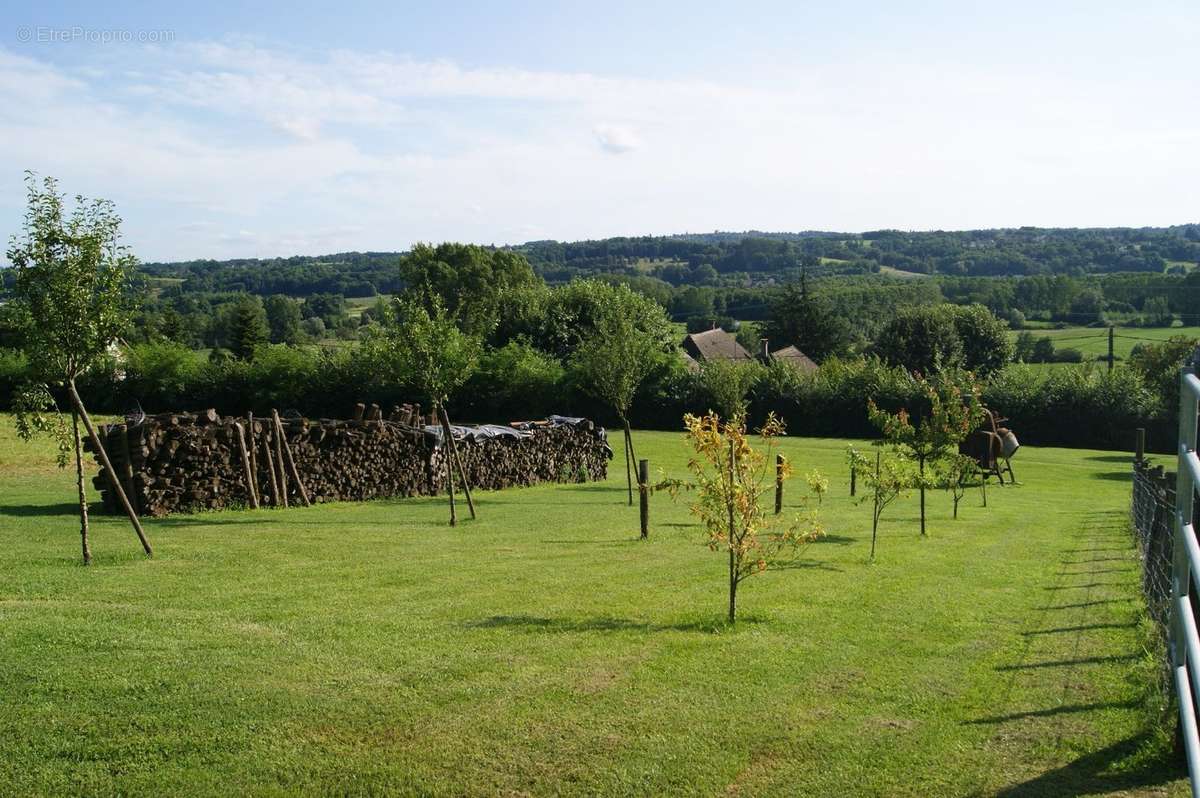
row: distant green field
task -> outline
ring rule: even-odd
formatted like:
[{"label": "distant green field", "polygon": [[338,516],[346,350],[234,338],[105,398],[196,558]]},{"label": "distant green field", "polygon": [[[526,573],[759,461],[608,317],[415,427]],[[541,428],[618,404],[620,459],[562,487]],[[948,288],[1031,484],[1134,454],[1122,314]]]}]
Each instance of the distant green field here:
[{"label": "distant green field", "polygon": [[375,296],[346,298],[346,306],[347,314],[353,318],[357,318],[361,316],[363,311],[374,306],[379,300],[388,301],[392,296],[388,294],[380,294]]},{"label": "distant green field", "polygon": [[633,266],[640,272],[648,274],[659,268],[671,265],[686,265],[686,261],[668,258],[638,258]]},{"label": "distant green field", "polygon": [[[1038,338],[1048,336],[1053,340],[1056,349],[1072,348],[1081,351],[1087,360],[1095,360],[1095,356],[1108,354],[1108,330],[1103,328],[1069,327],[1062,329],[1051,329],[1029,330]],[[1200,339],[1200,327],[1187,327],[1159,328],[1116,328],[1114,334],[1114,353],[1118,359],[1127,359],[1134,346],[1140,343],[1155,343],[1163,341],[1172,336],[1184,335]],[[1010,337],[1015,341],[1020,331],[1010,331]]]},{"label": "distant green field", "polygon": [[907,271],[888,266],[880,266],[880,272],[881,274],[904,279],[924,279],[931,276],[927,274]]}]

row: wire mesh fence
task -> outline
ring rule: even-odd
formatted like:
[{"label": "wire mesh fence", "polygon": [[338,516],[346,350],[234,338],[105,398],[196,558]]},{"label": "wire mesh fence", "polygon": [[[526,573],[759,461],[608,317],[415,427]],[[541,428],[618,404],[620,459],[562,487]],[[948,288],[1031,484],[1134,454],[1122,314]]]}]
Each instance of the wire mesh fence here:
[{"label": "wire mesh fence", "polygon": [[1131,507],[1131,518],[1142,566],[1141,582],[1149,611],[1165,640],[1171,594],[1171,571],[1173,550],[1173,522],[1175,511],[1174,475],[1166,473],[1162,467],[1149,467],[1143,462],[1135,462]]}]

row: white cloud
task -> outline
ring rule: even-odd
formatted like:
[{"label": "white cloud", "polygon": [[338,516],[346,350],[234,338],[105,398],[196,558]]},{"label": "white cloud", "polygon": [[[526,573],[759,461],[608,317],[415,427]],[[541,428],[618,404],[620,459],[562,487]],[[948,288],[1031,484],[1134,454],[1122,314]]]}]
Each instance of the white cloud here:
[{"label": "white cloud", "polygon": [[116,200],[132,244],[144,259],[278,255],[351,249],[400,249],[417,240],[459,239],[488,243],[693,230],[996,226],[1014,224],[1164,224],[1194,218],[1200,195],[1200,110],[1178,100],[1192,92],[1186,76],[1149,84],[1101,85],[1037,75],[949,70],[928,65],[864,64],[801,70],[750,85],[725,85],[705,80],[660,80],[424,62],[386,53],[299,54],[236,41],[187,46],[113,49],[99,62],[74,72],[0,50],[0,225],[14,230],[21,220],[21,171],[27,167],[60,177],[65,190]]},{"label": "white cloud", "polygon": [[618,125],[604,124],[597,126],[594,130],[594,134],[601,148],[605,151],[612,154],[620,154],[632,151],[641,147],[642,142],[633,129],[626,126]]}]

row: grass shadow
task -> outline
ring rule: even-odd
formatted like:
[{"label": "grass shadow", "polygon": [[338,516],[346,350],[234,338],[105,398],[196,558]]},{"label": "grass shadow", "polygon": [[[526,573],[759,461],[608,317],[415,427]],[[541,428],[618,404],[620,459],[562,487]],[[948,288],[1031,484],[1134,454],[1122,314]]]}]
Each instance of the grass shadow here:
[{"label": "grass shadow", "polygon": [[[79,505],[74,503],[58,503],[60,504],[36,505],[10,505],[0,506],[0,515],[16,517],[37,517],[78,516],[79,512]],[[107,515],[99,512],[93,512],[89,504],[89,514],[98,516]]]},{"label": "grass shadow", "polygon": [[736,630],[739,625],[754,625],[767,622],[764,617],[753,615],[746,615],[739,618],[737,624],[730,624],[723,616],[676,623],[658,624],[610,616],[599,616],[581,619],[559,618],[521,614],[517,615],[499,615],[465,623],[466,628],[481,629],[505,628],[539,632],[561,633],[608,632],[654,632],[673,631],[718,633]]},{"label": "grass shadow", "polygon": [[1098,665],[1132,661],[1138,659],[1140,655],[1130,654],[1083,657],[1073,659],[1036,662],[1012,665],[1001,665],[994,669],[998,671],[1009,671],[1032,670],[1048,668],[1071,667],[1082,665]]},{"label": "grass shadow", "polygon": [[1177,761],[1164,754],[1127,770],[1117,767],[1121,762],[1135,757],[1153,742],[1149,734],[1139,734],[1085,755],[1063,766],[1026,781],[998,791],[996,795],[1002,798],[1044,798],[1107,794],[1157,786],[1186,776],[1186,769]]},{"label": "grass shadow", "polygon": [[1085,704],[1073,704],[1057,706],[1044,709],[1019,712],[1003,715],[989,716],[972,720],[962,721],[963,725],[987,725],[1004,723],[1032,718],[1054,717],[1059,715],[1081,713],[1114,709],[1138,709],[1142,704],[1135,700],[1120,702],[1100,702]]},{"label": "grass shadow", "polygon": [[1098,479],[1111,481],[1132,482],[1133,477],[1132,472],[1126,471],[1119,471],[1117,472],[1102,472],[1094,473],[1089,476],[1093,479]]}]

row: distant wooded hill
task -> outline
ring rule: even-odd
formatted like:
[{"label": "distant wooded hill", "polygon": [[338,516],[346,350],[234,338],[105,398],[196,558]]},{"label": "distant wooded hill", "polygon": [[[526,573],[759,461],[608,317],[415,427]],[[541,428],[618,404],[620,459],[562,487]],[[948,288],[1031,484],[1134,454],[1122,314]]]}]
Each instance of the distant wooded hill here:
[{"label": "distant wooded hill", "polygon": [[[918,232],[884,230],[856,234],[825,232],[773,233],[756,231],[613,238],[575,242],[535,241],[509,248],[525,254],[536,272],[550,282],[563,282],[578,276],[605,274],[658,279],[673,286],[727,286],[768,285],[794,279],[803,268],[811,275],[876,273],[966,276],[1083,275],[1119,272],[1186,273],[1200,261],[1200,223],[1158,228],[1035,228]],[[392,292],[400,288],[397,266],[398,252],[354,252],[270,259],[205,260],[144,264],[146,275],[178,281],[184,293],[244,291],[264,295],[340,294],[352,298]]]}]

